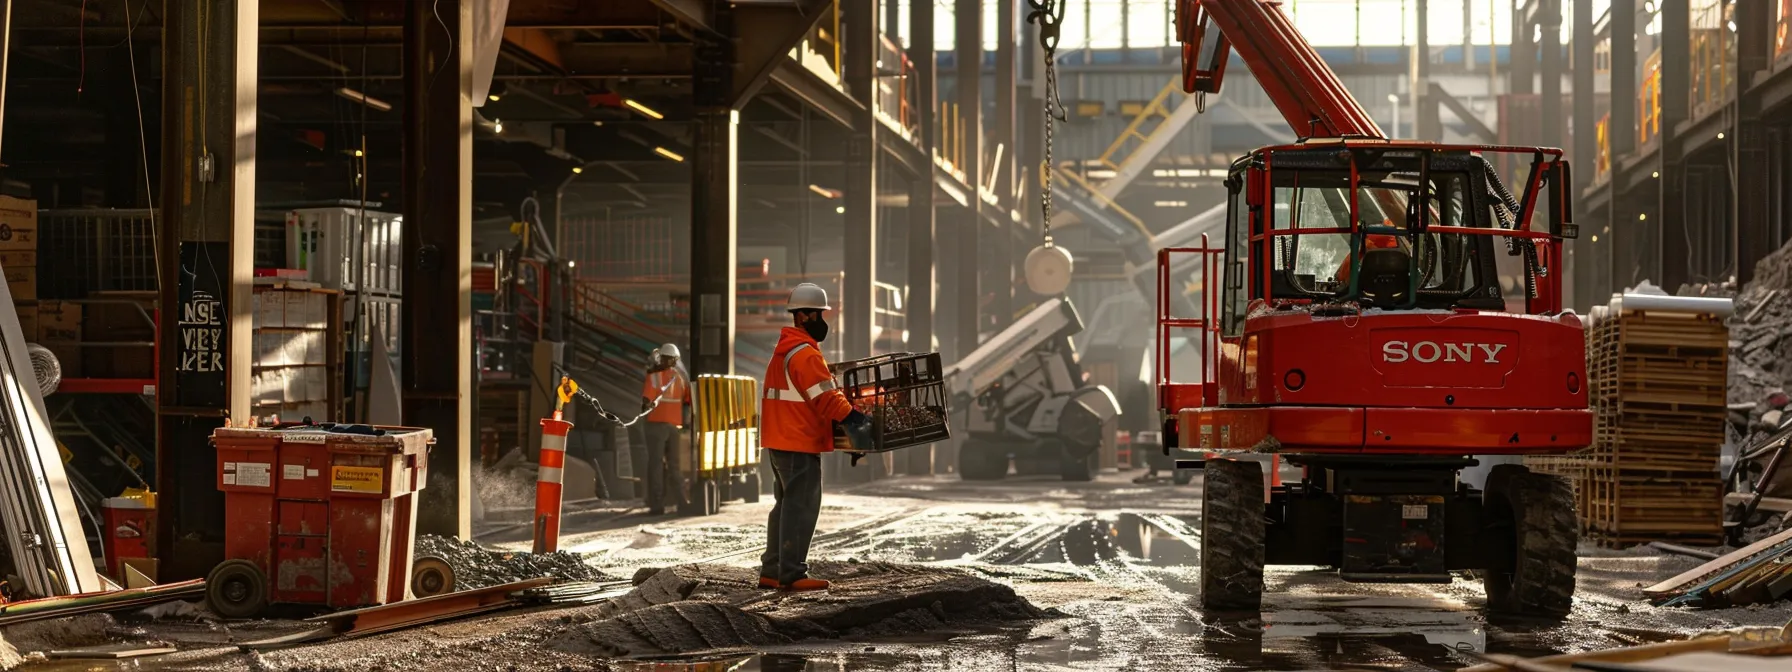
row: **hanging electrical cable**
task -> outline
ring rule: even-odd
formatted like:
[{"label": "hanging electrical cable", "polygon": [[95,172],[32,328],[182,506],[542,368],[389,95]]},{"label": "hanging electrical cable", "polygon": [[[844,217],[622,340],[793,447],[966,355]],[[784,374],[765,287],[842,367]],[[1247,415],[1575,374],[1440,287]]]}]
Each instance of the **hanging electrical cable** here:
[{"label": "hanging electrical cable", "polygon": [[1053,198],[1052,194],[1054,122],[1067,120],[1059,91],[1056,68],[1056,52],[1060,36],[1060,27],[1068,0],[1027,0],[1031,10],[1026,21],[1038,25],[1046,88],[1044,97],[1043,161],[1040,167],[1043,243],[1029,252],[1024,263],[1025,278],[1030,290],[1041,295],[1056,295],[1068,288],[1074,260],[1068,251],[1054,245],[1051,228]]}]

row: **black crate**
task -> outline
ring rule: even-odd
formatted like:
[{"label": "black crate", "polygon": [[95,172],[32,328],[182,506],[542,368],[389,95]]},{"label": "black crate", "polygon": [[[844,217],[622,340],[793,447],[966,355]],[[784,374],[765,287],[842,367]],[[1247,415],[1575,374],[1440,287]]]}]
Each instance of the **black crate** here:
[{"label": "black crate", "polygon": [[[886,452],[901,448],[938,442],[949,438],[947,399],[939,353],[897,353],[837,364],[832,367],[842,390],[853,407],[872,419],[874,446],[869,452]],[[844,438],[837,429],[837,445],[844,445]]]}]

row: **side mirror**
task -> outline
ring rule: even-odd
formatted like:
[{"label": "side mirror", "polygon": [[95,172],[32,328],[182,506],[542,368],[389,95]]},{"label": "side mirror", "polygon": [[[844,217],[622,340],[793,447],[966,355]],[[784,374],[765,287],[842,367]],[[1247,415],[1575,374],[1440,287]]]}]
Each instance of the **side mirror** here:
[{"label": "side mirror", "polygon": [[1265,191],[1264,186],[1267,180],[1267,172],[1258,168],[1251,168],[1245,172],[1245,191],[1246,203],[1254,208],[1259,208],[1265,205]]},{"label": "side mirror", "polygon": [[1565,239],[1578,239],[1578,226],[1572,223],[1572,184],[1569,163],[1564,160],[1558,160],[1551,164],[1546,177],[1549,191],[1548,231],[1553,236]]}]

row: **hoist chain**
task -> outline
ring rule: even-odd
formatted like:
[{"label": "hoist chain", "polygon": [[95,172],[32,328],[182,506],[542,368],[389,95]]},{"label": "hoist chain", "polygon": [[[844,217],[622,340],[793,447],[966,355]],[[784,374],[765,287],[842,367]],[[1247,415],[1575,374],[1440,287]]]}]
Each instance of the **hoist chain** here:
[{"label": "hoist chain", "polygon": [[1043,232],[1045,244],[1050,247],[1052,241],[1050,230],[1053,200],[1052,189],[1054,130],[1054,121],[1068,121],[1060,96],[1056,68],[1056,51],[1060,36],[1060,26],[1068,0],[1027,0],[1031,10],[1026,21],[1039,25],[1039,42],[1043,55],[1043,65],[1047,89],[1044,96],[1044,159],[1041,167]]}]

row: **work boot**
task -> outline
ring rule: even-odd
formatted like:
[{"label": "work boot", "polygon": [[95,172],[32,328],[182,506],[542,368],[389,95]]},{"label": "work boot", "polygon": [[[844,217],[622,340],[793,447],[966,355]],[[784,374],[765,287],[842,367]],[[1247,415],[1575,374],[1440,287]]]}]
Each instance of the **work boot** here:
[{"label": "work boot", "polygon": [[762,589],[779,589],[783,586],[775,579],[763,576],[758,579],[758,587]]},{"label": "work boot", "polygon": [[827,580],[805,577],[791,582],[781,587],[785,590],[793,592],[803,592],[823,590],[827,590],[831,584]]}]

